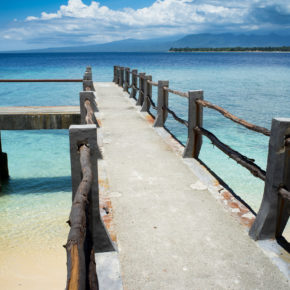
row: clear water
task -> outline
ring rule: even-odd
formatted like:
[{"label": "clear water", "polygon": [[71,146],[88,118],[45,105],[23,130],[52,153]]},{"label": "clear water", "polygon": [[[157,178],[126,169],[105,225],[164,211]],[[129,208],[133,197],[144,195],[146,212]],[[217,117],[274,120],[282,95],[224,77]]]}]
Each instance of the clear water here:
[{"label": "clear water", "polygon": [[[200,89],[204,90],[205,99],[221,106],[240,117],[261,126],[270,128],[272,117],[290,117],[290,53],[182,53],[178,54],[168,53],[85,53],[55,54],[0,54],[0,78],[81,78],[86,66],[91,65],[93,69],[93,77],[95,81],[111,81],[113,76],[113,65],[120,65],[138,69],[152,75],[154,80],[169,80],[171,88],[184,91]],[[2,150],[8,153],[11,179],[0,194],[0,245],[14,247],[24,235],[39,242],[39,246],[54,247],[52,241],[65,239],[67,230],[65,223],[69,213],[71,198],[68,132],[64,130],[45,130],[41,131],[2,131]],[[52,105],[77,105],[81,84],[66,83],[62,84],[44,83],[10,84],[0,85],[0,106]],[[218,175],[256,211],[259,207],[263,192],[263,183],[211,145],[205,137],[200,157],[202,161]],[[254,158],[259,166],[266,169],[268,138],[237,125],[211,110],[204,109],[204,127],[215,134],[225,143],[249,157]],[[169,104],[180,117],[187,118],[187,100],[170,94]],[[183,143],[186,141],[187,130],[170,118],[166,124]],[[156,89],[153,94],[156,98]]]}]

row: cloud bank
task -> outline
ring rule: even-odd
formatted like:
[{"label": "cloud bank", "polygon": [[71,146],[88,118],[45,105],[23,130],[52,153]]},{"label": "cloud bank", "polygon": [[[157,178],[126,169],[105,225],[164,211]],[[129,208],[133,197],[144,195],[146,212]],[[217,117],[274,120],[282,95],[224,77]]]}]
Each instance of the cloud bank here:
[{"label": "cloud bank", "polygon": [[139,9],[125,8],[121,10],[116,10],[103,6],[99,2],[93,1],[89,5],[85,5],[81,0],[69,0],[67,5],[63,5],[54,13],[43,12],[38,16],[28,16],[24,21],[15,21],[5,28],[0,29],[0,39],[22,41],[32,46],[41,47],[101,43],[129,38],[135,38],[142,39],[180,34],[184,34],[208,32],[215,33],[228,32],[273,31],[285,31],[290,28],[290,4],[283,0],[246,0],[242,1],[234,0],[158,0],[150,6]]}]

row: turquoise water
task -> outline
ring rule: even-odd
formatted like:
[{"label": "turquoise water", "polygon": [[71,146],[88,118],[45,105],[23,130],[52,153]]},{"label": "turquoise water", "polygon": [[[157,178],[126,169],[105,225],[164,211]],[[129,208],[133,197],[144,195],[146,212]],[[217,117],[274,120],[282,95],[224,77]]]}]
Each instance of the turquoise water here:
[{"label": "turquoise water", "polygon": [[[270,128],[272,117],[290,117],[290,111],[290,53],[190,53],[186,54],[160,53],[89,53],[59,54],[0,54],[0,78],[81,78],[87,64],[93,67],[93,77],[95,81],[111,81],[113,76],[113,65],[120,65],[138,69],[152,75],[154,80],[169,80],[171,88],[184,91],[200,89],[204,90],[204,98],[221,106],[238,116],[258,125]],[[60,220],[66,221],[70,208],[71,194],[68,134],[66,130],[44,131],[2,131],[2,141],[3,151],[8,153],[11,179],[0,194],[0,240],[12,236],[16,239],[22,235],[17,224],[26,222],[28,230],[35,221],[47,224],[50,231],[43,233],[48,241],[55,235],[60,235],[64,228],[58,224]],[[13,84],[9,83],[0,85],[0,106],[53,105],[77,105],[81,84],[75,83],[54,84],[42,83]],[[255,210],[259,208],[263,191],[263,183],[211,145],[205,137],[200,157],[203,162],[220,177]],[[204,127],[216,135],[225,143],[256,161],[259,166],[266,169],[268,137],[250,131],[231,122],[212,110],[204,109]],[[180,117],[187,118],[187,100],[170,94],[169,106],[175,110]],[[185,144],[187,132],[185,128],[169,118],[166,125]],[[39,224],[32,232],[31,236],[37,235]]]}]

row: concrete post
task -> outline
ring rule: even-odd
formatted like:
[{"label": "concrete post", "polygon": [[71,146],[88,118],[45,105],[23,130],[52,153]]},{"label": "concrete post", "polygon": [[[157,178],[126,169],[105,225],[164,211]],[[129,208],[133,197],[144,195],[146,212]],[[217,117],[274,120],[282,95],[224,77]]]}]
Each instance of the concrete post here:
[{"label": "concrete post", "polygon": [[165,122],[168,114],[166,110],[164,110],[164,105],[167,106],[168,106],[168,92],[163,89],[165,87],[169,87],[169,81],[158,81],[158,92],[157,109],[157,113],[153,127],[164,127]]},{"label": "concrete post", "polygon": [[93,86],[93,81],[91,80],[83,80],[83,91],[95,91],[94,84]]},{"label": "concrete post", "polygon": [[290,136],[290,118],[276,118],[272,120],[271,134],[269,144],[268,159],[267,163],[266,178],[263,199],[258,213],[254,223],[251,228],[249,234],[254,240],[265,239],[273,239],[281,235],[288,221],[290,209],[290,203],[279,196],[278,191],[280,187],[284,187],[288,190],[290,190],[290,146],[285,145],[285,139]]},{"label": "concrete post", "polygon": [[146,75],[144,79],[145,84],[144,87],[144,101],[141,110],[143,112],[149,112],[151,103],[150,102],[148,97],[149,95],[152,99],[152,85],[147,82],[148,80],[152,81],[152,76],[150,75]]},{"label": "concrete post", "polygon": [[126,67],[125,70],[125,80],[124,87],[124,91],[128,92],[128,91],[130,84],[130,68]]},{"label": "concrete post", "polygon": [[119,67],[118,66],[114,66],[114,75],[113,82],[116,84],[118,84],[118,69]]},{"label": "concrete post", "polygon": [[86,144],[90,147],[91,166],[93,175],[93,183],[88,198],[88,216],[90,223],[93,242],[95,252],[106,252],[115,250],[112,242],[100,215],[99,208],[99,197],[98,174],[98,156],[97,133],[96,125],[71,125],[69,129],[70,141],[71,172],[72,180],[72,196],[73,200],[82,178],[81,173],[79,146]]},{"label": "concrete post", "polygon": [[137,86],[137,76],[138,72],[135,68],[133,71],[132,69],[132,87],[130,95],[130,98],[136,98],[136,94],[137,92],[136,88]]},{"label": "concrete post", "polygon": [[119,86],[122,87],[123,87],[124,83],[124,67],[120,67],[119,70]]},{"label": "concrete post", "polygon": [[138,98],[136,104],[138,106],[142,106],[144,99],[144,87],[145,73],[139,73],[139,93]]},{"label": "concrete post", "polygon": [[184,158],[198,158],[202,143],[202,135],[197,133],[194,129],[196,126],[201,127],[202,127],[203,119],[203,107],[196,103],[196,100],[201,99],[203,100],[203,91],[199,90],[201,91],[189,91],[188,94],[189,98],[188,99],[188,135],[187,142],[183,155]]},{"label": "concrete post", "polygon": [[[1,130],[0,133],[0,182],[8,179],[9,177],[8,162],[8,158],[6,153],[2,152],[2,147],[1,134]],[[1,185],[0,187],[1,189]]]},{"label": "concrete post", "polygon": [[[93,109],[94,113],[99,111],[97,106],[95,94],[93,91],[87,91],[85,92],[80,92],[80,110],[81,120],[81,124],[86,124],[86,120],[85,119],[87,112],[85,107],[84,104],[86,100],[89,100]],[[94,115],[94,120],[97,126],[98,128],[99,126],[95,117]]]},{"label": "concrete post", "polygon": [[83,80],[92,80],[92,72],[86,71],[84,74]]}]

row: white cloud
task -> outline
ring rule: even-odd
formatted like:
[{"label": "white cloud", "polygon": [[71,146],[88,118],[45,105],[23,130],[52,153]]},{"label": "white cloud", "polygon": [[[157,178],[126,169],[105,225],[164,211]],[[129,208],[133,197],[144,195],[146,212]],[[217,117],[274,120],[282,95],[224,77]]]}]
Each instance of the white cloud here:
[{"label": "white cloud", "polygon": [[267,24],[260,23],[255,15],[250,15],[255,8],[272,7],[276,12],[283,13],[290,12],[290,5],[283,0],[246,0],[242,1],[238,0],[157,0],[150,6],[139,9],[128,8],[120,10],[115,10],[102,5],[96,1],[92,1],[89,6],[85,4],[80,0],[69,0],[67,5],[63,5],[56,11],[52,13],[42,12],[40,16],[28,16],[24,21],[19,21],[9,28],[0,30],[0,36],[12,35],[13,39],[24,39],[28,42],[42,44],[46,46],[58,44],[61,45],[67,44],[68,45],[79,43],[99,43],[128,38],[149,38],[179,34],[184,34],[206,32],[242,31],[260,29]]}]

